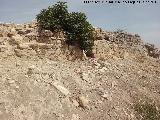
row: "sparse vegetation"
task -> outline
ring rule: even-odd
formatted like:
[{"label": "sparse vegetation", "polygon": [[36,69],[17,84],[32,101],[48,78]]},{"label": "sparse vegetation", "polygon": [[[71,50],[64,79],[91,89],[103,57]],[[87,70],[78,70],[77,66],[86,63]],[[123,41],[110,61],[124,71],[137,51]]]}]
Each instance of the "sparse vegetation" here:
[{"label": "sparse vegetation", "polygon": [[153,102],[148,101],[150,100],[141,101],[143,100],[139,101],[134,105],[134,109],[137,113],[137,118],[140,120],[160,120],[160,106],[158,106]]},{"label": "sparse vegetation", "polygon": [[126,29],[118,29],[114,32],[122,33],[126,31]]},{"label": "sparse vegetation", "polygon": [[91,56],[92,52],[92,48],[94,44],[93,28],[91,24],[87,21],[87,18],[85,14],[80,12],[73,12],[69,13],[67,9],[67,6],[65,2],[58,2],[58,3],[52,6],[49,6],[47,9],[43,9],[37,16],[37,20],[40,28],[50,30],[53,32],[64,31],[66,36],[66,43],[70,45],[78,45],[78,47],[86,52],[87,56]]}]

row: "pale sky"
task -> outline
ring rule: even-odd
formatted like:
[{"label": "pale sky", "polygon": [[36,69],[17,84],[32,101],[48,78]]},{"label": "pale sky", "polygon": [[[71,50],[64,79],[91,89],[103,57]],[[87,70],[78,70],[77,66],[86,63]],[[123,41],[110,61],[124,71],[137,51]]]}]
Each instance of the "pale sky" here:
[{"label": "pale sky", "polygon": [[[77,12],[77,11],[86,13],[89,22],[94,26],[100,27],[107,31],[111,31],[119,29],[124,29],[128,32],[133,33],[138,33],[145,42],[148,42],[153,43],[158,47],[160,47],[160,0],[157,0],[157,4],[149,3],[133,4],[135,5],[122,3],[120,4],[115,4],[101,3],[97,4],[91,3],[87,4],[83,2],[85,0],[64,0],[68,2],[67,4],[71,13],[73,11]],[[21,23],[28,22],[34,19],[37,13],[38,14],[39,13],[41,9],[46,8],[50,5],[54,4],[55,3],[60,0],[0,0],[0,21],[3,22],[10,22]],[[118,0],[122,2],[124,0]],[[104,0],[99,0],[102,1]]]}]

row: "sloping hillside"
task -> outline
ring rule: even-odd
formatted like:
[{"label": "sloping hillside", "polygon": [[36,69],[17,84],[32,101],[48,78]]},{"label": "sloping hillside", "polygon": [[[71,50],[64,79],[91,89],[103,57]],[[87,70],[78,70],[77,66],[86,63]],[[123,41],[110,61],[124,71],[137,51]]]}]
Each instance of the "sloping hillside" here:
[{"label": "sloping hillside", "polygon": [[160,120],[160,68],[159,51],[153,45],[145,44],[141,39],[139,35],[134,35],[124,32],[119,31],[113,32],[105,32],[99,28],[95,28],[96,39],[94,49],[94,58],[86,58],[84,53],[75,46],[71,46],[65,45],[63,35],[53,33],[47,30],[39,33],[35,22],[24,24],[19,25],[15,24],[1,24],[0,27],[0,120],[142,120]]}]

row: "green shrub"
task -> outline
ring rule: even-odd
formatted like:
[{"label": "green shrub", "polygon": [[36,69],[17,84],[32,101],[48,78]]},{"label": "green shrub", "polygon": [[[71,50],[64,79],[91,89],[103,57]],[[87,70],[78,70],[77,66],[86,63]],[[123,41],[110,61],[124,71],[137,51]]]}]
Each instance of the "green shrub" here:
[{"label": "green shrub", "polygon": [[37,21],[39,25],[40,28],[50,30],[53,32],[64,31],[66,36],[66,43],[70,45],[78,45],[78,47],[86,52],[87,56],[91,56],[92,54],[92,48],[94,44],[93,28],[91,24],[87,21],[87,18],[85,14],[80,12],[73,12],[69,13],[67,7],[66,3],[62,2],[58,2],[58,3],[52,6],[49,6],[48,9],[43,9],[37,16]]},{"label": "green shrub", "polygon": [[54,32],[58,30],[58,31],[63,30],[64,23],[66,22],[66,19],[68,15],[68,12],[67,7],[64,2],[57,2],[59,3],[48,7],[48,9],[45,9],[41,10],[41,11],[37,16],[37,21],[40,28],[50,30],[53,32],[54,30]]}]

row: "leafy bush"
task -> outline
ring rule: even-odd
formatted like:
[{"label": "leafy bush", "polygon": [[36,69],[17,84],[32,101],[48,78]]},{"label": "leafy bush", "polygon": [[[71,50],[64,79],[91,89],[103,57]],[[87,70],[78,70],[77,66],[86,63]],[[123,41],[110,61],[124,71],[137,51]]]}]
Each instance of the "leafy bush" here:
[{"label": "leafy bush", "polygon": [[41,10],[41,11],[37,16],[37,22],[38,22],[40,27],[43,29],[51,30],[53,33],[53,31],[62,30],[64,26],[64,24],[66,21],[67,15],[68,17],[68,12],[67,7],[64,2],[57,2],[59,3],[52,6],[49,6],[48,9],[45,9]]},{"label": "leafy bush", "polygon": [[70,45],[78,45],[78,47],[86,52],[87,56],[91,56],[92,54],[92,48],[94,44],[93,28],[91,24],[87,21],[87,18],[85,14],[80,12],[73,12],[69,13],[67,9],[67,6],[65,2],[58,2],[58,3],[52,6],[49,6],[48,9],[43,9],[37,16],[37,21],[39,24],[40,28],[50,30],[53,32],[64,31],[66,36],[66,43]]}]

